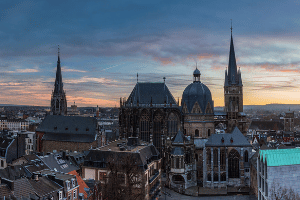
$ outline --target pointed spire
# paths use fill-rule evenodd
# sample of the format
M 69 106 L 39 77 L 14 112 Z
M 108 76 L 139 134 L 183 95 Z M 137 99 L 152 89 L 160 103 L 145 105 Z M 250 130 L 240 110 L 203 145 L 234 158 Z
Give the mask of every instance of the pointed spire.
M 230 51 L 229 56 L 228 73 L 228 82 L 230 85 L 233 84 L 237 84 L 239 80 L 239 78 L 237 76 L 237 68 L 235 54 L 233 41 L 232 32 L 232 20 L 231 23 L 231 36 Z
M 137 74 L 137 84 L 138 82 L 138 72 Z
M 63 92 L 63 88 L 62 77 L 61 71 L 60 56 L 60 50 L 58 45 L 58 59 L 57 64 L 56 77 L 55 84 L 54 93 L 61 93 Z

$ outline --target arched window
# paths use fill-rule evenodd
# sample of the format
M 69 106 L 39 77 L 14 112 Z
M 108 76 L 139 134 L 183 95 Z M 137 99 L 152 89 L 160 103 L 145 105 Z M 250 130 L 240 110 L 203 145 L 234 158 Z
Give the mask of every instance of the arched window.
M 56 109 L 59 109 L 59 100 L 57 98 L 56 103 Z
M 210 165 L 211 163 L 211 152 L 210 148 L 208 148 L 206 149 L 207 157 L 207 164 Z
M 218 165 L 218 149 L 216 148 L 214 148 L 213 153 L 213 163 L 214 167 L 217 167 Z
M 212 130 L 208 129 L 208 137 L 210 137 L 211 131 Z
M 226 181 L 226 173 L 222 173 L 221 176 L 221 181 Z
M 146 111 L 142 113 L 140 120 L 140 139 L 143 141 L 150 142 L 150 114 Z
M 221 149 L 220 154 L 220 166 L 221 170 L 225 170 L 226 163 L 225 150 L 226 149 Z
M 244 162 L 248 162 L 248 152 L 247 149 L 244 153 Z
M 211 174 L 209 172 L 207 175 L 207 181 L 211 181 Z
M 197 163 L 198 161 L 198 154 L 195 154 L 195 157 Z
M 162 141 L 161 137 L 162 133 L 162 127 L 163 123 L 162 125 L 163 116 L 159 112 L 155 114 L 153 122 L 153 144 L 162 155 Z
M 179 167 L 179 157 L 176 157 L 176 167 L 174 167 L 178 169 Z
M 214 182 L 218 182 L 218 173 L 215 172 L 213 177 L 214 181 Z
M 197 128 L 195 131 L 195 137 L 199 137 L 199 130 Z
M 173 113 L 171 113 L 168 118 L 167 126 L 168 130 L 168 136 L 170 137 L 174 137 L 178 131 L 178 121 L 179 121 L 177 116 Z
M 234 149 L 232 149 L 229 154 L 228 159 L 228 174 L 229 178 L 239 178 L 239 160 L 240 156 L 238 152 Z

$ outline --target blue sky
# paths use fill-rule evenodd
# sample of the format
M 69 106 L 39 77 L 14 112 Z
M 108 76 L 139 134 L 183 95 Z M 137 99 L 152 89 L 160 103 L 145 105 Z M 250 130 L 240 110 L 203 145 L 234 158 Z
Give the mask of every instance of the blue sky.
M 57 48 L 60 44 L 61 60 L 63 71 L 63 79 L 69 105 L 75 101 L 78 106 L 118 106 L 119 97 L 128 97 L 136 82 L 136 73 L 139 73 L 139 81 L 162 82 L 165 75 L 167 85 L 176 99 L 181 96 L 184 89 L 192 80 L 192 73 L 197 62 L 202 75 L 201 79 L 210 89 L 216 106 L 224 106 L 223 94 L 224 72 L 228 64 L 230 37 L 230 19 L 233 19 L 233 35 L 238 67 L 241 68 L 244 87 L 244 104 L 289 103 L 300 103 L 299 84 L 300 43 L 299 38 L 299 1 L 155 1 L 33 1 L 11 1 L 0 1 L 0 91 L 0 104 L 38 105 L 49 106 L 54 82 L 57 57 Z

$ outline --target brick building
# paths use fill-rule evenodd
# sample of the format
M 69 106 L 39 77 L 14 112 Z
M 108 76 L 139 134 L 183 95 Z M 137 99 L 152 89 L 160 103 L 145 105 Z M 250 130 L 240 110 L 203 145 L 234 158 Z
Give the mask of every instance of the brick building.
M 98 131 L 97 125 L 97 121 L 95 118 L 74 116 L 48 115 L 36 130 L 37 142 L 37 152 L 53 152 L 53 150 L 60 151 L 60 150 L 77 151 L 82 151 L 89 150 L 92 146 L 93 148 L 97 147 L 97 141 L 96 139 Z

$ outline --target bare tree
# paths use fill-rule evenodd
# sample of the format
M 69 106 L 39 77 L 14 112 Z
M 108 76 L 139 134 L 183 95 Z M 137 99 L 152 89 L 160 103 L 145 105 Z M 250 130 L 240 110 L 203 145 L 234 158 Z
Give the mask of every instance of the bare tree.
M 294 190 L 290 188 L 291 189 L 281 187 L 277 182 L 277 184 L 273 183 L 271 188 L 270 191 L 270 199 L 273 200 L 283 200 L 281 199 L 288 200 L 299 200 L 300 198 L 299 194 L 294 191 Z
M 139 155 L 134 153 L 123 153 L 121 154 L 116 154 L 112 156 L 108 159 L 107 166 L 108 173 L 104 184 L 101 184 L 100 188 L 102 196 L 104 200 L 108 200 L 112 199 L 117 200 L 143 200 L 145 197 L 145 179 L 143 170 L 141 165 L 139 167 L 138 159 Z

